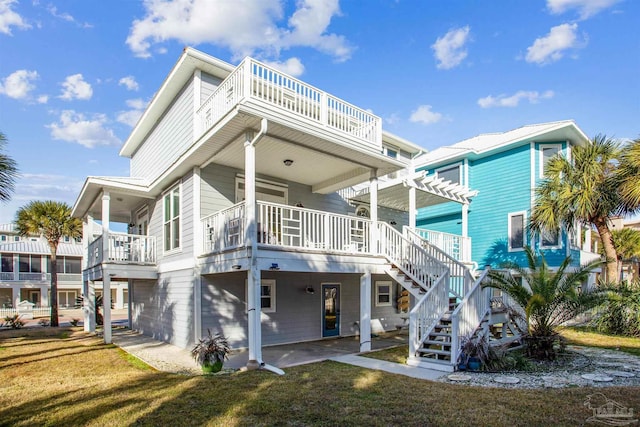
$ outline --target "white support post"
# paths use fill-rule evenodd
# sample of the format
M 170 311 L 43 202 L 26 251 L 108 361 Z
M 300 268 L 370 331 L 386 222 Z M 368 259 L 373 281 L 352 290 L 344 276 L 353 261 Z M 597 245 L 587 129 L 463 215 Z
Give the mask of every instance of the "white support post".
M 103 256 L 102 263 L 107 262 L 109 258 L 109 231 L 110 211 L 109 213 L 110 205 L 110 196 L 108 192 L 104 192 L 102 198 L 102 230 L 103 242 L 102 240 L 103 248 Z
M 198 269 L 195 269 L 194 276 L 194 342 L 198 342 L 198 341 L 202 336 L 202 278 Z
M 87 279 L 83 279 L 83 300 L 84 322 L 84 332 L 95 332 L 96 325 L 95 318 L 95 291 L 94 287 L 93 282 Z
M 376 254 L 379 252 L 378 243 L 378 187 L 377 170 L 371 170 L 370 181 L 370 218 L 372 222 L 372 225 L 370 229 L 370 252 Z
M 461 231 L 462 237 L 468 237 L 468 218 L 469 204 L 467 203 L 463 203 L 462 206 L 462 229 Z
M 586 251 L 591 252 L 591 228 L 589 225 L 585 230 L 585 237 L 583 245 L 583 250 Z
M 416 214 L 417 216 L 416 207 L 416 188 L 412 184 L 409 188 L 409 226 L 411 230 L 415 230 L 416 226 Z
M 360 319 L 359 323 L 360 329 L 360 352 L 371 351 L 371 315 L 372 293 L 371 286 L 372 288 L 371 273 L 367 272 L 360 277 Z
M 103 328 L 104 344 L 112 344 L 112 336 L 111 313 L 111 288 L 110 284 L 111 280 L 110 276 L 107 273 L 103 278 Z
M 256 198 L 256 186 L 255 182 L 256 176 L 254 134 L 251 130 L 246 132 L 245 153 L 245 236 L 249 260 L 249 267 L 247 272 L 248 318 L 248 334 L 249 354 L 248 369 L 258 369 L 262 363 L 261 344 L 261 315 L 260 292 L 260 272 L 257 263 L 257 235 L 256 212 L 257 207 Z
M 201 291 L 202 283 L 202 279 L 197 260 L 198 256 L 204 252 L 204 233 L 201 220 L 201 170 L 198 166 L 193 168 L 193 192 L 192 196 L 193 200 L 193 230 L 194 242 L 193 246 L 194 270 L 193 308 L 194 322 L 194 341 L 197 342 L 202 336 L 202 295 Z
M 12 304 L 14 308 L 17 308 L 19 303 L 21 302 L 20 299 L 20 286 L 18 285 L 12 285 Z M 14 269 L 14 272 L 19 270 Z
M 124 307 L 124 288 L 122 285 L 118 285 L 116 289 L 116 300 L 114 304 L 115 308 L 118 309 L 123 309 Z

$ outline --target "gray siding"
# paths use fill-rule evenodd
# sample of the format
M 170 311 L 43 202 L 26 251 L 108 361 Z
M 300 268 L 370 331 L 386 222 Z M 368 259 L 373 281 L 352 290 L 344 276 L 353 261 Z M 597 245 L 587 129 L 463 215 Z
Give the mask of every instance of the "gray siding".
M 193 280 L 193 270 L 189 269 L 162 274 L 158 281 L 138 280 L 132 281 L 132 328 L 142 333 L 162 341 L 170 343 L 182 348 L 188 348 L 193 342 L 193 291 L 194 287 Z
M 194 141 L 193 128 L 194 105 L 193 100 L 193 79 L 190 79 L 176 97 L 174 101 L 132 157 L 130 164 L 132 177 L 143 177 L 151 181 L 161 175 Z
M 201 95 L 200 104 L 204 103 L 211 95 L 219 85 L 222 81 L 221 79 L 206 73 L 202 71 L 201 76 Z
M 263 272 L 262 279 L 276 279 L 276 311 L 271 313 L 262 312 L 262 345 L 269 345 L 322 339 L 322 296 L 321 287 L 323 283 L 340 283 L 340 336 L 352 336 L 357 334 L 360 315 L 360 275 L 351 274 Z M 202 330 L 209 328 L 214 332 L 220 332 L 226 336 L 234 348 L 247 347 L 246 278 L 246 273 L 230 273 L 203 277 L 202 283 Z M 406 315 L 397 312 L 395 305 L 388 307 L 375 307 L 372 290 L 372 318 L 375 325 L 381 325 L 386 331 L 395 330 L 397 325 L 402 324 L 401 316 Z M 305 290 L 311 285 L 315 290 L 315 294 L 307 294 Z M 386 276 L 377 276 L 377 280 L 391 280 Z M 397 297 L 394 284 L 393 302 Z
M 216 164 L 211 164 L 201 170 L 201 198 L 200 217 L 204 217 L 235 204 L 235 179 L 236 175 L 239 171 L 229 167 Z

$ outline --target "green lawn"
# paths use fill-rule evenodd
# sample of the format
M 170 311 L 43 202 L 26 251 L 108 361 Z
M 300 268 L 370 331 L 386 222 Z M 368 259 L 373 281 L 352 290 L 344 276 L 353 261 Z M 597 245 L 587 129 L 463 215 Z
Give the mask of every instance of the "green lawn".
M 41 328 L 28 331 L 0 331 L 0 425 L 24 426 L 41 425 L 102 425 L 106 426 L 145 425 L 209 425 L 213 426 L 276 425 L 491 425 L 582 425 L 592 413 L 583 404 L 589 394 L 599 392 L 627 407 L 640 411 L 640 388 L 632 388 L 528 390 L 479 388 L 418 380 L 332 362 L 326 362 L 290 368 L 283 377 L 262 371 L 221 375 L 191 377 L 157 372 L 138 362 L 134 363 L 120 350 L 76 329 Z
M 611 335 L 607 335 L 597 332 L 593 328 L 585 327 L 561 328 L 560 333 L 572 344 L 618 350 L 640 356 L 640 337 L 624 337 Z

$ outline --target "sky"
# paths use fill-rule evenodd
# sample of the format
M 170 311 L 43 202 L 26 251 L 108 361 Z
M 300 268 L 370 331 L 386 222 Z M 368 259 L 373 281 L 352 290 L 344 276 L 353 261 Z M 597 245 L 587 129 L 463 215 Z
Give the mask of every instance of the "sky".
M 590 137 L 600 134 L 623 139 L 640 137 L 640 0 L 493 0 L 489 1 L 431 0 L 122 0 L 100 1 L 74 0 L 0 0 L 0 130 L 9 140 L 3 151 L 17 162 L 20 171 L 12 201 L 0 204 L 0 224 L 13 221 L 17 209 L 33 200 L 57 200 L 73 205 L 87 176 L 129 176 L 129 159 L 118 156 L 119 150 L 144 109 L 187 45 L 235 65 L 249 55 L 381 117 L 384 129 L 430 150 L 484 133 L 506 131 L 528 124 L 571 119 Z

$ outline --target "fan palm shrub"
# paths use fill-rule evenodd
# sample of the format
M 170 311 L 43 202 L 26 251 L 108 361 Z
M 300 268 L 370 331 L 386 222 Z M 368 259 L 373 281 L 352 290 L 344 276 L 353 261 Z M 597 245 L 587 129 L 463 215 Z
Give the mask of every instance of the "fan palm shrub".
M 598 313 L 592 322 L 593 326 L 600 332 L 614 335 L 631 336 L 640 337 L 640 281 L 636 281 L 632 283 L 623 282 L 613 285 L 609 285 L 605 290 L 606 300 L 600 308 Z
M 579 267 L 572 271 L 568 271 L 572 259 L 567 256 L 555 272 L 550 269 L 543 255 L 538 255 L 529 247 L 525 247 L 527 262 L 526 268 L 510 262 L 501 265 L 515 274 L 507 274 L 503 271 L 493 270 L 488 273 L 488 280 L 483 286 L 497 289 L 508 295 L 524 310 L 527 329 L 524 339 L 526 355 L 539 359 L 554 359 L 556 355 L 556 346 L 561 341 L 556 330 L 558 326 L 595 307 L 603 301 L 603 292 L 598 289 L 587 289 L 583 287 L 592 271 L 601 266 L 603 261 L 595 261 Z

